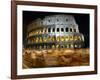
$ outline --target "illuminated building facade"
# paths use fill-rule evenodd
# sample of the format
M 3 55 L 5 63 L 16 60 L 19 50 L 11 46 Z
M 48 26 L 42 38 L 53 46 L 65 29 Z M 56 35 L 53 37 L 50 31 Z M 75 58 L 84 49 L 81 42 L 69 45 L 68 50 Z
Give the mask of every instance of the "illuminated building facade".
M 83 34 L 79 32 L 78 24 L 76 22 L 74 16 L 70 15 L 52 15 L 48 16 L 44 16 L 46 17 L 42 19 L 39 18 L 37 19 L 27 26 L 27 39 L 26 37 L 27 42 L 26 43 L 26 47 L 36 49 L 44 49 L 59 48 L 80 48 L 84 47 L 84 38 Z

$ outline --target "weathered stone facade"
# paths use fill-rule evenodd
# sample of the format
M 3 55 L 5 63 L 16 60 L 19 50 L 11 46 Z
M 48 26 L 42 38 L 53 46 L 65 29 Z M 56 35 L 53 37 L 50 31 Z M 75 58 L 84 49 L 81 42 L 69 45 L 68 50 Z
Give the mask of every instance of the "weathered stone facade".
M 26 47 L 31 48 L 40 49 L 44 49 L 59 48 L 80 48 L 84 47 L 84 38 L 83 34 L 79 32 L 78 24 L 76 22 L 74 18 L 74 16 L 70 15 L 51 15 L 49 16 L 45 16 L 45 18 L 41 19 L 40 18 L 34 21 L 29 25 L 28 24 L 27 31 L 27 40 L 26 38 L 27 42 Z

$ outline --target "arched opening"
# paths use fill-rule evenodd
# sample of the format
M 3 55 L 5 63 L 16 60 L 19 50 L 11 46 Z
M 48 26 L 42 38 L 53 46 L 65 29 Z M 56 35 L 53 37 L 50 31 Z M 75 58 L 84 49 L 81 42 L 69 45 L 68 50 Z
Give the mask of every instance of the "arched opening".
M 76 32 L 76 29 L 74 29 L 74 32 Z
M 65 41 L 68 41 L 69 39 L 69 37 L 67 35 L 65 38 Z
M 63 41 L 65 40 L 64 37 L 65 36 L 61 36 L 60 40 Z
M 72 28 L 70 28 L 70 32 L 72 32 Z
M 61 28 L 61 32 L 64 32 L 64 28 Z
M 48 28 L 48 32 L 50 33 L 51 32 L 51 28 Z
M 57 36 L 56 40 L 59 42 L 60 40 L 60 36 Z
M 64 45 L 59 46 L 62 48 L 64 48 Z
M 57 32 L 59 32 L 59 28 L 57 28 Z
M 68 32 L 68 28 L 64 29 L 67 31 L 65 32 Z
M 52 32 L 55 32 L 55 28 L 54 29 L 53 27 Z

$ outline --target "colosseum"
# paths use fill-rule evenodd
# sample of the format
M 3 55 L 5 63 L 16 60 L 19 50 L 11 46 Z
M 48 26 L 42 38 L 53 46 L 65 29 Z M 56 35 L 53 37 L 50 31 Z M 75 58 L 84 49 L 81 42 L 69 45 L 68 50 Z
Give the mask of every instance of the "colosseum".
M 25 47 L 27 48 L 36 49 L 48 49 L 63 48 L 80 48 L 84 47 L 84 36 L 83 34 L 79 32 L 79 28 L 78 25 L 75 20 L 74 16 L 70 15 L 61 14 L 59 15 L 55 15 L 45 16 L 43 19 L 39 18 L 31 22 L 32 23 L 28 25 L 27 28 L 27 34 Z

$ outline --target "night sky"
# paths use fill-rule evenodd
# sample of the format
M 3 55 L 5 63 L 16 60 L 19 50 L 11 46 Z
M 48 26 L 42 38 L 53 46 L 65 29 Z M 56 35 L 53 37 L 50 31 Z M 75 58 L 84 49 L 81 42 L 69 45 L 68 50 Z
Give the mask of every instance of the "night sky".
M 69 13 L 60 13 L 56 12 L 58 13 L 52 12 L 42 12 L 28 11 L 23 11 L 23 45 L 25 42 L 25 40 L 27 27 L 32 21 L 38 18 L 44 19 L 43 18 L 46 16 L 51 15 L 64 14 L 68 15 L 67 14 L 69 15 L 73 15 L 75 19 L 77 24 L 78 24 L 80 33 L 82 33 L 85 37 L 85 47 L 89 47 L 89 25 L 90 27 L 89 22 L 89 14 L 83 14 Z

